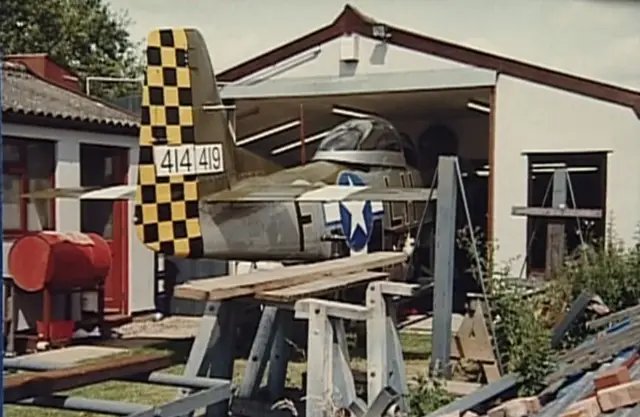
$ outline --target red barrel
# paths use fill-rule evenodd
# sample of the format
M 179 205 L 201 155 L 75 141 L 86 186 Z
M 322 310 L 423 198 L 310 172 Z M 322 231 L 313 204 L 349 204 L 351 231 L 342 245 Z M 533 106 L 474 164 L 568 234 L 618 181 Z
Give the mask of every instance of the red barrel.
M 62 289 L 94 286 L 103 282 L 110 270 L 112 259 L 110 247 L 102 237 L 94 233 L 58 232 L 45 231 L 24 236 L 15 241 L 8 254 L 8 269 L 13 278 L 16 285 L 24 291 L 33 292 L 48 288 Z

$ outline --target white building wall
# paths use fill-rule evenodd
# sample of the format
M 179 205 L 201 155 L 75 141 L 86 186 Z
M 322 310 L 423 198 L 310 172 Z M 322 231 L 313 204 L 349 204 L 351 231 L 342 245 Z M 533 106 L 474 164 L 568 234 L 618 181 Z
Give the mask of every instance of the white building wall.
M 516 264 L 519 270 L 525 252 L 526 240 L 526 218 L 511 216 L 511 207 L 515 205 L 527 205 L 527 159 L 523 152 L 583 152 L 588 150 L 609 151 L 607 190 L 607 220 L 613 220 L 616 232 L 627 244 L 632 243 L 640 217 L 640 168 L 636 160 L 640 154 L 640 121 L 630 108 L 543 86 L 502 75 L 498 79 L 496 97 L 495 124 L 495 162 L 493 167 L 495 178 L 495 195 L 494 230 L 499 246 L 497 258 L 500 263 L 519 258 Z
M 5 123 L 2 127 L 4 135 L 19 138 L 32 139 L 51 140 L 56 142 L 56 154 L 55 187 L 80 187 L 80 144 L 90 144 L 129 148 L 129 159 L 128 184 L 135 184 L 137 180 L 138 144 L 137 137 L 95 133 L 62 129 L 54 129 L 36 126 Z M 130 202 L 128 211 L 129 231 L 128 241 L 129 249 L 129 265 L 128 269 L 129 287 L 129 313 L 154 309 L 154 259 L 153 252 L 149 250 L 141 243 L 136 234 L 133 224 L 134 202 Z M 71 231 L 80 231 L 80 204 L 79 200 L 59 199 L 56 203 L 56 226 L 58 230 Z M 3 241 L 3 259 L 5 267 L 4 272 L 5 276 L 10 276 L 6 267 L 8 252 L 11 246 L 12 241 Z M 25 319 L 22 311 L 19 324 L 25 325 Z
M 313 48 L 278 65 L 278 69 L 272 68 L 247 77 L 252 79 L 256 78 L 260 79 L 262 74 L 274 74 L 267 76 L 272 79 L 291 78 L 315 76 L 346 76 L 396 72 L 435 70 L 446 70 L 462 68 L 469 68 L 469 66 L 453 61 L 428 55 L 408 49 L 360 36 L 355 36 L 357 45 L 355 56 L 358 62 L 341 62 L 341 49 L 349 51 L 349 46 L 353 41 L 353 37 L 343 37 L 332 40 L 320 46 L 319 51 L 315 57 L 311 59 Z

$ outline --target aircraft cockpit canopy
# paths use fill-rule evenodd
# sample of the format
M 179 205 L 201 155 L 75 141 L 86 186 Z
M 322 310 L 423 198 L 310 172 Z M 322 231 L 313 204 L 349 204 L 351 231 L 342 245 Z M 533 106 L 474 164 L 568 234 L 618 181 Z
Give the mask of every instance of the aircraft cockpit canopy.
M 369 165 L 375 165 L 379 164 L 393 166 L 405 166 L 405 159 L 403 153 L 402 138 L 393 125 L 384 119 L 376 118 L 362 118 L 349 120 L 334 127 L 321 142 L 313 159 L 318 160 L 328 160 L 338 162 L 355 163 Z
M 388 122 L 381 119 L 367 118 L 365 119 L 353 119 L 338 125 L 331 130 L 319 146 L 318 151 L 343 151 L 366 150 L 379 150 L 401 152 L 401 140 L 400 136 L 392 125 Z

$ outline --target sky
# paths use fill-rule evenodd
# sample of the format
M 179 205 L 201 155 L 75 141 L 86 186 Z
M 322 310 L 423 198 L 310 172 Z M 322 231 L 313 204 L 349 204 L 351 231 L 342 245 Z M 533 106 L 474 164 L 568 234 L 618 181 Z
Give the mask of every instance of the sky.
M 520 60 L 640 91 L 640 1 L 626 0 L 353 0 L 349 3 L 363 13 L 379 21 L 434 37 Z M 347 2 L 338 0 L 108 0 L 114 10 L 126 10 L 133 22 L 131 33 L 135 40 L 142 40 L 151 29 L 159 27 L 184 26 L 199 28 L 207 41 L 215 71 L 219 72 L 328 24 L 337 17 Z

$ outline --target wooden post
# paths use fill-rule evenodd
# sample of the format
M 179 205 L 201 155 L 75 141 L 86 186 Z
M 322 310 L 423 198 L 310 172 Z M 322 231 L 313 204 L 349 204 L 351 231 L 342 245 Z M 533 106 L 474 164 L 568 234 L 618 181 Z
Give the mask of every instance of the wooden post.
M 552 277 L 555 271 L 562 266 L 566 250 L 566 231 L 565 225 L 566 219 L 562 218 L 551 218 L 547 226 L 547 237 L 546 254 L 545 271 L 547 277 Z M 553 178 L 552 207 L 556 209 L 562 209 L 566 207 L 567 201 L 567 173 L 566 169 L 558 169 L 554 171 Z
M 301 165 L 306 164 L 306 144 L 304 124 L 304 109 L 303 104 L 300 104 L 299 109 L 299 113 L 300 123 L 299 127 L 300 139 L 300 161 Z

